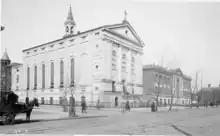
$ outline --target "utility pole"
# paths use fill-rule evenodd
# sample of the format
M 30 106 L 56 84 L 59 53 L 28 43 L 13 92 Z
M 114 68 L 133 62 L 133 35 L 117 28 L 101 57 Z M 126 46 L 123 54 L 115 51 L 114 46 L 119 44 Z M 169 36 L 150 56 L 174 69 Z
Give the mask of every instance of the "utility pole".
M 201 72 L 201 90 L 200 91 L 201 95 L 200 93 L 201 97 L 200 99 L 202 99 L 202 95 L 203 97 L 202 92 L 202 88 L 203 84 L 202 86 L 203 82 L 203 72 Z
M 197 88 L 198 83 L 197 85 L 198 77 L 198 71 L 196 71 L 196 75 L 195 86 L 194 93 L 195 95 L 198 91 L 198 86 Z M 197 109 L 199 105 L 199 99 L 200 99 L 198 95 L 197 98 Z
M 162 55 L 161 66 L 162 68 L 163 66 L 163 57 Z

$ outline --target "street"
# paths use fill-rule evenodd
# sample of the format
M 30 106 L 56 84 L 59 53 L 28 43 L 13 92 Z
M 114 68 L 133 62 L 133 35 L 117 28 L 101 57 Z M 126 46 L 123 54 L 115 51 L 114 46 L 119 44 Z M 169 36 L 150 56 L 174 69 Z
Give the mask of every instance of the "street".
M 176 110 L 170 112 L 166 111 L 161 111 L 156 113 L 152 113 L 147 111 L 145 113 L 144 109 L 141 111 L 134 111 L 122 113 L 120 111 L 88 110 L 88 116 L 90 113 L 102 115 L 102 117 L 80 118 L 52 120 L 39 120 L 35 122 L 27 123 L 17 123 L 11 126 L 0 126 L 0 134 L 13 134 L 17 133 L 32 134 L 119 134 L 131 134 L 138 135 L 136 134 L 161 135 L 184 135 L 203 136 L 211 135 L 215 136 L 219 135 L 220 131 L 219 129 L 220 125 L 220 108 L 207 108 L 197 108 L 181 110 L 176 111 Z M 36 116 L 39 114 L 43 114 L 49 116 L 56 113 L 46 113 L 35 111 L 32 116 Z M 107 116 L 103 115 L 109 115 Z

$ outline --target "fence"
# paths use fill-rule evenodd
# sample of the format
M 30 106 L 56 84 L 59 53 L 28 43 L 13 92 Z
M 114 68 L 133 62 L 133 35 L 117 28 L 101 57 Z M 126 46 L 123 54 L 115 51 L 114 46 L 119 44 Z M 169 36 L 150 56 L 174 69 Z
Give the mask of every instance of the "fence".
M 149 102 L 130 102 L 130 107 L 133 108 L 147 108 L 151 106 L 151 103 Z M 119 103 L 119 105 L 117 106 L 115 106 L 115 103 L 111 102 L 100 102 L 99 105 L 100 108 L 110 108 L 119 107 L 124 103 Z M 44 100 L 39 104 L 44 105 L 55 105 L 60 106 L 62 105 L 62 101 L 60 100 Z M 86 101 L 88 107 L 97 107 L 97 102 L 91 101 Z M 175 104 L 171 105 L 174 106 L 189 107 L 191 106 L 189 105 L 185 105 Z M 75 103 L 77 107 L 81 107 L 81 101 L 75 101 Z M 161 104 L 157 106 L 160 107 L 166 107 L 170 106 L 169 104 L 163 105 L 165 104 Z M 194 104 L 193 108 L 195 106 Z M 68 104 L 69 106 L 69 101 Z

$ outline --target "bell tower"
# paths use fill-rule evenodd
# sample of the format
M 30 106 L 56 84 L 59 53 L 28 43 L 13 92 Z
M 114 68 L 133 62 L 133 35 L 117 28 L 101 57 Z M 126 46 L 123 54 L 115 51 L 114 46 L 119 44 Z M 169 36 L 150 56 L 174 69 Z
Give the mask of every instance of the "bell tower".
M 4 90 L 2 91 L 4 91 L 8 90 L 10 78 L 10 70 L 7 66 L 11 63 L 11 60 L 10 60 L 6 50 L 5 48 L 5 51 L 1 59 L 0 60 L 0 64 L 1 62 L 0 67 L 0 72 L 1 70 L 0 77 L 0 91 Z
M 65 30 L 65 36 L 63 37 L 66 37 L 76 34 L 76 24 L 72 14 L 72 9 L 70 4 L 68 15 L 66 21 L 64 22 Z

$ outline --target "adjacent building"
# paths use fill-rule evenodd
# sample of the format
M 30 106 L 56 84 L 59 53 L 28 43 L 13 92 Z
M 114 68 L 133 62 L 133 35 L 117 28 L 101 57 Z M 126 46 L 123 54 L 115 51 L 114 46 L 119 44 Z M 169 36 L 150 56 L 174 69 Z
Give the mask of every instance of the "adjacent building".
M 216 87 L 212 87 L 211 84 L 208 84 L 208 87 L 206 87 L 202 88 L 199 92 L 196 93 L 197 99 L 200 105 L 201 104 L 208 104 L 212 102 L 213 103 L 219 102 L 218 103 L 219 105 L 220 101 L 220 85 Z
M 99 99 L 102 102 L 114 102 L 116 103 L 121 100 L 123 95 L 124 95 L 122 87 L 125 83 L 127 92 L 141 95 L 143 90 L 142 83 L 142 57 L 144 44 L 126 18 L 126 14 L 122 23 L 110 25 L 106 25 L 83 32 L 77 31 L 76 23 L 73 17 L 71 8 L 71 6 L 66 20 L 64 23 L 65 34 L 62 38 L 23 50 L 24 55 L 22 68 L 18 66 L 22 74 L 18 79 L 24 81 L 18 88 L 21 95 L 30 97 L 31 98 L 36 97 L 43 102 L 47 100 L 51 103 L 58 103 L 61 97 L 67 96 L 68 99 L 72 93 L 77 101 L 80 101 L 82 96 L 85 96 L 87 101 L 91 102 L 95 102 Z M 17 80 L 16 78 L 12 85 L 13 89 L 17 89 Z M 19 75 L 15 68 L 12 73 Z
M 181 69 L 170 69 L 162 67 L 158 65 L 146 65 L 144 66 L 143 67 L 143 84 L 144 88 L 143 93 L 145 95 L 150 95 L 155 97 L 153 98 L 158 98 L 159 105 L 160 104 L 170 104 L 171 102 L 171 96 L 173 93 L 173 103 L 176 104 L 189 104 L 191 100 L 191 78 L 187 76 L 182 73 Z

